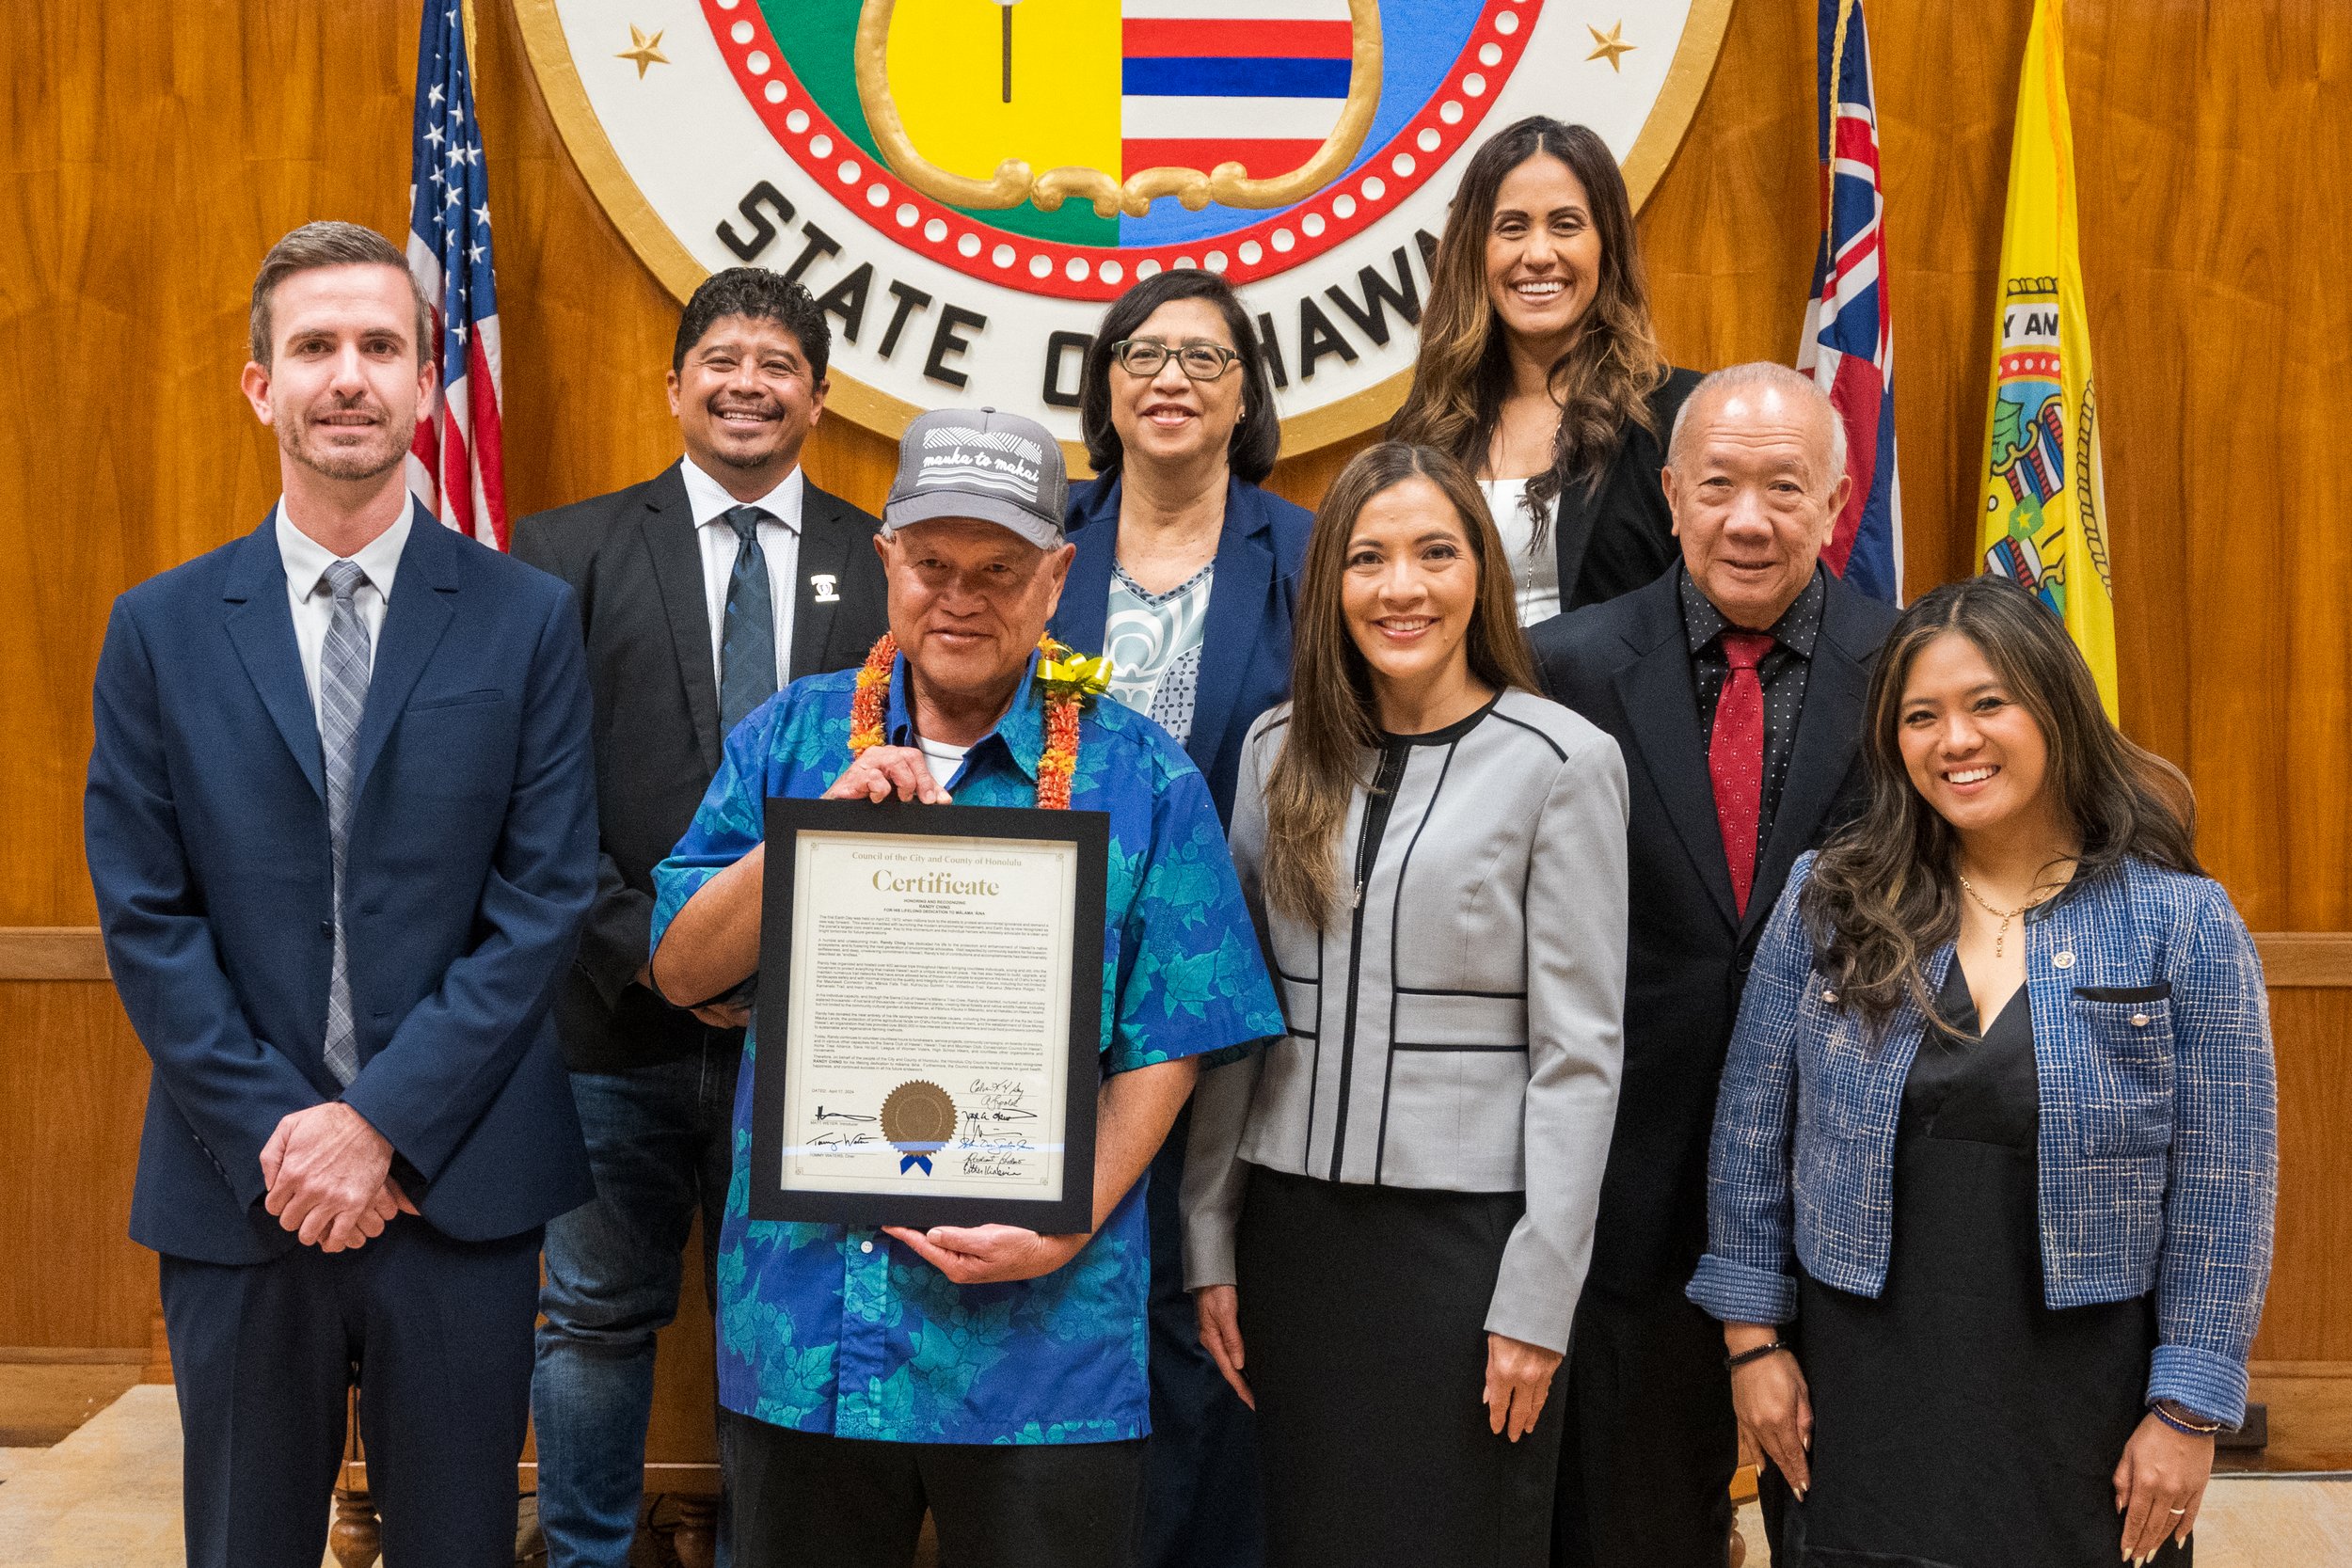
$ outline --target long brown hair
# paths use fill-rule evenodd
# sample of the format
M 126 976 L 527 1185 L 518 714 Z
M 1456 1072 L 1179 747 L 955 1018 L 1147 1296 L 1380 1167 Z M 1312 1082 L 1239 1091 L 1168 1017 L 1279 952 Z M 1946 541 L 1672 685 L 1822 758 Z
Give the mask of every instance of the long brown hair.
M 1881 650 L 1867 701 L 1863 753 L 1868 790 L 1864 813 L 1820 851 L 1798 908 L 1834 988 L 1874 1026 L 1883 1026 L 1906 998 L 1929 1010 L 1924 959 L 1960 930 L 1955 832 L 1913 786 L 1901 754 L 1899 724 L 1910 671 L 1925 645 L 1949 631 L 1963 635 L 1980 652 L 2010 693 L 2039 725 L 2049 750 L 2044 789 L 2056 791 L 2081 841 L 2074 875 L 2088 879 L 2112 869 L 2129 855 L 2176 872 L 2203 875 L 2195 854 L 2195 805 L 2189 784 L 2177 767 L 2126 738 L 2107 719 L 2090 673 L 2058 618 L 2029 593 L 2006 578 L 1985 576 L 1936 588 L 1904 611 Z
M 1539 543 L 1554 499 L 1573 482 L 1597 489 L 1629 423 L 1661 437 L 1647 401 L 1669 372 L 1655 336 L 1629 197 L 1616 160 L 1597 135 L 1586 127 L 1534 115 L 1509 126 L 1484 144 L 1470 160 L 1452 205 L 1431 268 L 1429 298 L 1421 320 L 1419 355 L 1410 391 L 1386 433 L 1390 438 L 1438 447 L 1477 470 L 1489 448 L 1511 381 L 1506 344 L 1486 288 L 1486 245 L 1501 184 L 1510 172 L 1536 156 L 1550 156 L 1567 165 L 1586 193 L 1602 256 L 1595 298 L 1581 319 L 1571 343 L 1549 370 L 1549 388 L 1562 406 L 1550 467 L 1529 482 L 1526 494 Z
M 1463 523 L 1478 569 L 1478 591 L 1465 640 L 1470 671 L 1494 689 L 1537 689 L 1535 673 L 1518 622 L 1514 582 L 1499 533 L 1476 484 L 1461 463 L 1434 448 L 1391 441 L 1367 448 L 1344 467 L 1327 492 L 1310 535 L 1295 616 L 1291 716 L 1266 783 L 1266 849 L 1262 875 L 1265 897 L 1277 913 L 1322 929 L 1337 894 L 1332 853 L 1355 788 L 1369 784 L 1369 761 L 1381 743 L 1371 670 L 1348 629 L 1343 600 L 1348 548 L 1358 516 L 1376 496 L 1415 476 L 1428 479 L 1442 491 Z

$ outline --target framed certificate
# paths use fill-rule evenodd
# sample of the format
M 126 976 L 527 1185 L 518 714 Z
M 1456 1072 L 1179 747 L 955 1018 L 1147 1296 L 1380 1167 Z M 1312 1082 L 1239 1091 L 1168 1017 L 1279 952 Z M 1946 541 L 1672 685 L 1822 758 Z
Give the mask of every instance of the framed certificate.
M 1090 1229 L 1103 980 L 1108 818 L 1098 813 L 771 798 L 766 804 L 766 857 L 752 1122 L 750 1218 L 865 1226 L 1015 1225 L 1052 1235 Z

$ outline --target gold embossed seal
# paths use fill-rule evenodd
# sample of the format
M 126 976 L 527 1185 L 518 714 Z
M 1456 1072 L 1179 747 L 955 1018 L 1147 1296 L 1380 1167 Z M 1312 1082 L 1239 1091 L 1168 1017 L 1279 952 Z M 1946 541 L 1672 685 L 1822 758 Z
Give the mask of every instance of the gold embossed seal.
M 914 1080 L 898 1085 L 884 1098 L 879 1122 L 883 1137 L 903 1154 L 900 1172 L 918 1167 L 926 1176 L 933 1173 L 930 1156 L 942 1149 L 953 1136 L 958 1115 L 953 1101 L 942 1087 L 926 1080 Z

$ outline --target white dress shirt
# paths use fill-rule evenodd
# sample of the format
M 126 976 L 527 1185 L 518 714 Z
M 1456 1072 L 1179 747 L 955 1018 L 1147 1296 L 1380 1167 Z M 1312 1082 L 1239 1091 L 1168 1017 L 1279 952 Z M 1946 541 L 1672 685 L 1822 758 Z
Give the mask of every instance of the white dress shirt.
M 727 588 L 741 542 L 723 514 L 743 503 L 757 506 L 769 515 L 755 529 L 769 574 L 774 617 L 778 687 L 787 684 L 804 487 L 803 472 L 797 465 L 776 487 L 754 502 L 739 502 L 689 456 L 681 460 L 682 474 L 701 547 L 712 651 L 714 681 L 718 678 Z
M 339 558 L 290 521 L 282 497 L 275 511 L 275 532 L 286 576 L 288 595 L 303 672 L 315 712 L 321 704 L 320 673 L 324 646 L 333 616 L 333 594 L 324 574 Z M 414 493 L 408 493 L 395 523 L 350 559 L 360 567 L 365 578 L 354 594 L 355 609 L 367 632 L 370 667 L 372 671 L 400 557 L 407 542 L 415 515 Z

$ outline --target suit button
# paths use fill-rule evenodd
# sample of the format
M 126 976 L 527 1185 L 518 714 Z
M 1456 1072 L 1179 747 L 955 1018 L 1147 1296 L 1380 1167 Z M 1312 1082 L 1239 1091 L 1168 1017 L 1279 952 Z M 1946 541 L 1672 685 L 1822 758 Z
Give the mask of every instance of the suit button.
M 2131 1016 L 2130 1022 L 2135 1027 L 2146 1027 L 2151 1022 L 2149 1015 L 2142 1013 L 2137 1013 Z
M 2075 961 L 2075 955 L 2070 951 L 2062 951 L 2053 956 L 2052 962 L 2054 966 L 2061 971 L 2071 969 Z
M 1821 994 L 1821 999 L 1824 1003 L 1835 1005 L 1837 1000 L 1837 994 L 1834 989 L 1824 989 Z
M 334 934 L 334 923 L 330 920 L 323 920 L 318 924 L 321 937 L 331 942 Z

